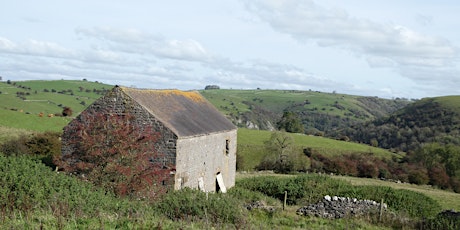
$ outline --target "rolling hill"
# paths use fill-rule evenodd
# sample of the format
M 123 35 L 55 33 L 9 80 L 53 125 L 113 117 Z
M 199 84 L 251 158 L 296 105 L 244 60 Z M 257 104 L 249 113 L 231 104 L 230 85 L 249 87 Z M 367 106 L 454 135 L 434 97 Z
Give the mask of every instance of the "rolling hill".
M 112 86 L 95 82 L 83 81 L 79 81 L 57 80 L 59 81 L 40 81 L 0 82 L 0 101 L 2 102 L 0 106 L 0 126 L 16 128 L 37 131 L 60 131 L 69 122 L 71 118 L 59 116 L 54 116 L 62 114 L 63 108 L 68 106 L 72 110 L 74 115 L 79 113 L 95 100 L 105 93 L 105 90 L 112 88 Z
M 460 96 L 443 96 L 445 97 L 425 98 L 409 105 L 389 116 L 380 118 L 357 126 L 352 126 L 346 129 L 345 134 L 355 141 L 371 144 L 372 141 L 374 145 L 384 148 L 405 151 L 415 150 L 424 143 L 436 142 L 438 143 L 460 145 Z
M 320 128 L 316 124 L 331 118 L 339 120 L 347 120 L 350 124 L 369 120 L 375 117 L 380 117 L 408 103 L 407 101 L 391 100 L 307 91 L 259 90 L 201 90 L 200 92 L 220 110 L 242 128 L 264 129 L 273 130 L 283 111 L 291 110 L 303 115 L 304 124 Z M 0 99 L 2 103 L 0 110 L 0 126 L 5 131 L 18 134 L 33 131 L 55 131 L 60 132 L 65 125 L 95 100 L 113 86 L 96 82 L 59 80 L 57 81 L 38 81 L 0 82 Z M 367 153 L 372 152 L 381 156 L 392 156 L 391 152 L 369 146 L 308 135 L 293 135 L 298 146 L 314 148 L 314 150 L 329 156 L 346 153 Z M 247 129 L 239 129 L 239 153 L 246 152 L 247 158 L 245 169 L 252 169 L 260 160 L 263 154 L 263 141 L 270 139 L 270 132 L 259 131 Z M 74 111 L 71 116 L 61 116 L 64 107 L 69 107 Z M 315 116 L 318 121 L 305 122 Z M 14 128 L 19 130 L 14 132 Z
M 279 90 L 220 90 L 201 90 L 200 93 L 213 103 L 221 112 L 225 114 L 240 127 L 270 130 L 276 129 L 276 124 L 280 119 L 284 111 L 288 111 L 295 112 L 299 117 L 305 128 L 307 134 L 316 134 L 321 131 L 327 133 L 338 129 L 345 128 L 355 124 L 387 116 L 411 103 L 410 101 L 398 99 L 393 100 L 370 97 L 357 96 L 333 93 L 326 93 L 315 91 Z
M 339 139 L 345 136 L 355 142 L 359 142 L 397 151 L 404 151 L 416 149 L 422 143 L 429 142 L 452 143 L 460 146 L 460 96 L 455 96 L 427 98 L 414 102 L 401 99 L 394 100 L 314 91 L 282 90 L 248 90 L 215 89 L 198 91 L 239 127 L 264 130 L 276 130 L 277 123 L 285 110 L 296 113 L 304 126 L 306 134 L 323 135 Z M 38 81 L 0 82 L 0 126 L 35 131 L 60 131 L 72 118 L 60 116 L 64 107 L 70 107 L 74 113 L 69 117 L 74 117 L 113 86 L 97 82 L 60 80 L 50 81 Z

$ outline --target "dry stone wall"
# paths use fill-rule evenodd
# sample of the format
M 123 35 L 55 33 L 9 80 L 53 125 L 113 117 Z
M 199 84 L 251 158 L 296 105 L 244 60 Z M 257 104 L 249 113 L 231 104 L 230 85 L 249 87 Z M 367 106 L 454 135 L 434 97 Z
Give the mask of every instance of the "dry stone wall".
M 374 213 L 379 213 L 380 209 L 385 210 L 387 209 L 387 204 L 381 204 L 375 201 L 369 200 L 359 200 L 355 198 L 332 196 L 326 195 L 323 200 L 315 204 L 311 204 L 303 207 L 297 210 L 298 215 L 319 217 L 333 219 L 355 216 L 361 216 Z

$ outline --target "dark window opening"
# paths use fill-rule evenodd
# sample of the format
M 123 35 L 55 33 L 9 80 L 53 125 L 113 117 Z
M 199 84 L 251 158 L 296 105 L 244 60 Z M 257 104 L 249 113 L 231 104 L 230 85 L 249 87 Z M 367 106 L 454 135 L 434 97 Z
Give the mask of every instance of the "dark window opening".
M 226 141 L 225 154 L 228 155 L 229 153 L 229 148 L 230 140 L 228 139 L 226 139 Z

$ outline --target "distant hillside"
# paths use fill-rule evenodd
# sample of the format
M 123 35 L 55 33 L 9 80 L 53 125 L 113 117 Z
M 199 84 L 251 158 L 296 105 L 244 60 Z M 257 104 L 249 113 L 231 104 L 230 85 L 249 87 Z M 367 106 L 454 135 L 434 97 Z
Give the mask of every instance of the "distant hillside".
M 360 123 L 387 116 L 412 102 L 405 100 L 392 100 L 373 97 L 366 97 L 332 93 L 325 93 L 314 91 L 280 90 L 221 90 L 203 90 L 199 92 L 213 103 L 221 112 L 225 114 L 240 127 L 270 130 L 276 129 L 276 124 L 281 118 L 284 111 L 289 111 L 294 112 L 298 115 L 308 134 L 316 134 L 321 131 L 327 133 L 339 129 L 349 127 L 354 124 Z
M 358 126 L 352 126 L 344 131 L 345 135 L 348 135 L 352 140 L 370 144 L 384 148 L 405 151 L 417 149 L 423 143 L 434 142 L 460 145 L 460 96 L 444 96 L 446 97 L 426 98 L 418 101 L 394 113 L 390 116 L 377 119 Z
M 0 126 L 24 129 L 38 131 L 45 131 L 50 130 L 59 131 L 67 124 L 70 118 L 61 116 L 64 107 L 69 107 L 72 111 L 72 117 L 77 115 L 95 100 L 104 94 L 107 90 L 112 88 L 112 86 L 96 82 L 81 81 L 56 80 L 58 81 L 36 81 L 0 82 Z

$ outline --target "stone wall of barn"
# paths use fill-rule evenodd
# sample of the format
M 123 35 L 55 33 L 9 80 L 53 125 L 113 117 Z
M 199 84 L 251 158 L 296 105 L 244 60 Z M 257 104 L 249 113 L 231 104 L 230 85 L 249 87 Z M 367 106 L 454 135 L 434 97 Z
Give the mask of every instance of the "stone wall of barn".
M 177 142 L 177 150 L 175 184 L 175 189 L 180 189 L 184 187 L 199 188 L 200 182 L 204 187 L 200 188 L 207 191 L 216 191 L 217 185 L 216 180 L 216 176 L 219 172 L 222 175 L 226 188 L 233 187 L 235 183 L 236 165 L 237 132 L 236 129 L 231 131 L 187 138 L 179 138 Z
M 114 88 L 114 90 L 97 100 L 85 110 L 85 112 L 92 113 L 101 113 L 117 115 L 129 115 L 134 117 L 135 126 L 136 125 L 141 128 L 150 126 L 154 130 L 159 133 L 159 138 L 155 146 L 161 158 L 155 160 L 162 162 L 166 165 L 174 167 L 176 160 L 176 143 L 177 137 L 171 130 L 164 126 L 162 122 L 158 120 L 136 102 L 129 97 L 118 88 Z M 76 120 L 81 120 L 80 115 L 74 121 L 70 122 L 68 126 L 65 127 L 62 137 L 62 155 L 73 153 L 74 147 L 72 139 L 75 135 L 74 128 Z M 89 124 L 88 127 L 92 127 Z

